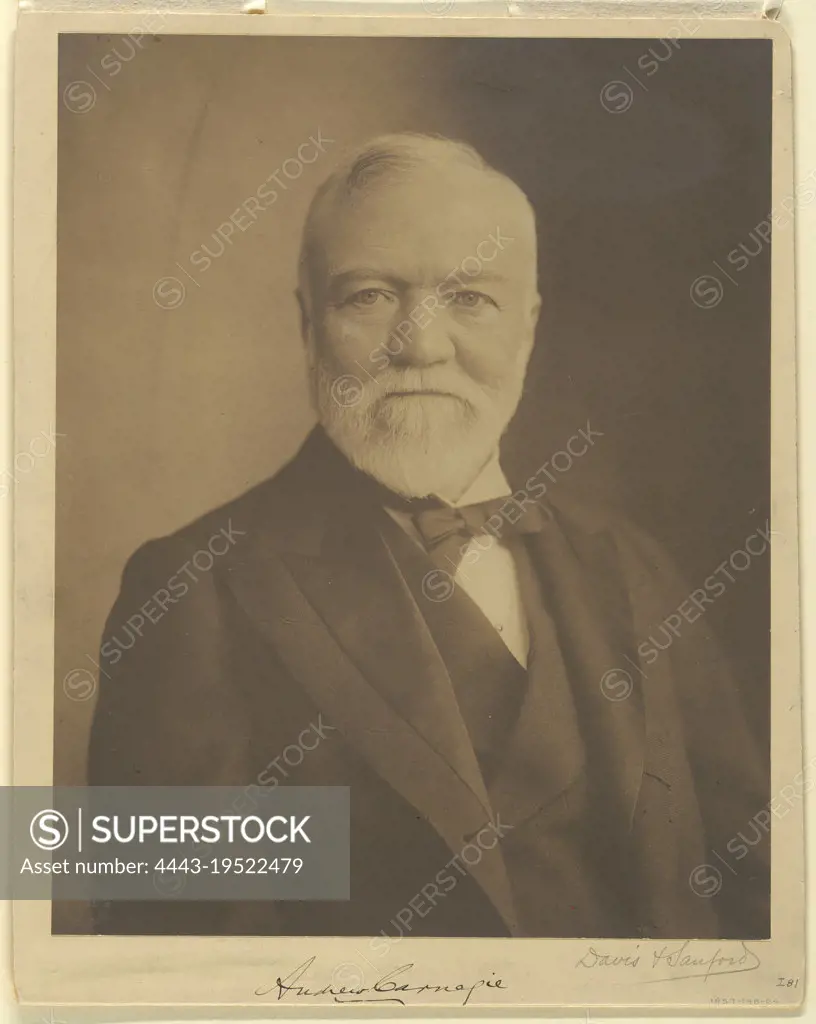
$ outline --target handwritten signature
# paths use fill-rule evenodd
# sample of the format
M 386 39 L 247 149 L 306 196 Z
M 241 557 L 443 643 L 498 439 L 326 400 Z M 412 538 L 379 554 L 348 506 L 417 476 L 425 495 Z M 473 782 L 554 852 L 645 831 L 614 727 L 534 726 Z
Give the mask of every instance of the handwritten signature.
M 399 965 L 369 986 L 352 986 L 327 984 L 315 987 L 298 984 L 317 959 L 313 956 L 300 965 L 285 978 L 277 977 L 272 985 L 259 987 L 255 991 L 255 996 L 262 997 L 274 992 L 279 1002 L 290 994 L 296 997 L 312 997 L 331 996 L 335 1003 L 390 1003 L 404 1005 L 409 994 L 433 993 L 453 993 L 462 995 L 462 1006 L 466 1006 L 475 992 L 481 988 L 506 990 L 507 986 L 500 977 L 480 978 L 475 981 L 440 984 L 420 983 L 409 984 L 404 978 L 416 968 L 414 963 Z
M 720 946 L 710 955 L 700 953 L 695 947 L 694 940 L 688 940 L 674 946 L 664 944 L 661 949 L 653 949 L 648 953 L 641 954 L 639 944 L 633 953 L 619 954 L 599 950 L 592 945 L 575 964 L 575 968 L 638 968 L 642 963 L 649 971 L 668 968 L 671 973 L 663 977 L 646 979 L 650 981 L 669 981 L 693 978 L 707 978 L 757 970 L 761 963 L 759 956 L 743 942 L 739 943 L 741 951 L 735 954 L 726 954 Z

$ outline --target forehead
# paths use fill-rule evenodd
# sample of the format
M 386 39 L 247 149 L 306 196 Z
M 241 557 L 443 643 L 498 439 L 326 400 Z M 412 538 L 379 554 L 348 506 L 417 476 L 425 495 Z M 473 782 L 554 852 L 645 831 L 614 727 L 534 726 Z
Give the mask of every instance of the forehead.
M 374 182 L 365 190 L 332 200 L 323 212 L 313 241 L 321 271 L 331 277 L 364 268 L 405 276 L 443 276 L 457 269 L 467 257 L 490 261 L 484 268 L 511 278 L 528 275 L 535 265 L 535 227 L 532 213 L 523 194 L 509 180 L 469 168 L 417 172 L 409 177 L 390 177 Z

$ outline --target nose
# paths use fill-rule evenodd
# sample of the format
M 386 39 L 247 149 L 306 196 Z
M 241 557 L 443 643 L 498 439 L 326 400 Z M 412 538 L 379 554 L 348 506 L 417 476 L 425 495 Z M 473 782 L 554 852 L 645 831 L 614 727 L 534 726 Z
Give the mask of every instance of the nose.
M 446 362 L 454 358 L 456 350 L 445 315 L 430 302 L 425 304 L 419 301 L 403 311 L 401 320 L 394 330 L 395 337 L 399 340 L 398 351 L 393 360 L 397 365 L 423 367 Z

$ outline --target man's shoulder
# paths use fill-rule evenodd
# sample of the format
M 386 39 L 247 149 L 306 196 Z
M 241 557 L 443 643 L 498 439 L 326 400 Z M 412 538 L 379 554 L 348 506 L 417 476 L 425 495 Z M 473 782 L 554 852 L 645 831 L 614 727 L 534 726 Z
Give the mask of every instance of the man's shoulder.
M 553 517 L 575 550 L 581 555 L 598 553 L 599 557 L 606 556 L 609 565 L 614 558 L 614 564 L 626 572 L 633 580 L 677 575 L 676 565 L 667 547 L 655 538 L 649 530 L 636 521 L 624 510 L 615 504 L 560 494 L 547 500 Z
M 644 540 L 648 542 L 648 533 L 636 523 L 624 509 L 614 503 L 592 499 L 588 497 L 560 493 L 556 495 L 547 495 L 545 500 L 553 519 L 559 523 L 565 531 L 571 534 L 580 534 L 588 537 L 601 538 L 628 543 L 637 543 Z

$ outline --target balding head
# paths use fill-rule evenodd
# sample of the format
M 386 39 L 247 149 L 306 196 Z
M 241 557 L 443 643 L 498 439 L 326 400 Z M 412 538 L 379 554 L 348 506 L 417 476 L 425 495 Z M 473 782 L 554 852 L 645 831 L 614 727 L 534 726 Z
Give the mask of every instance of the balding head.
M 523 191 L 508 177 L 493 168 L 468 144 L 444 138 L 414 133 L 399 133 L 376 137 L 350 153 L 317 190 L 308 210 L 303 230 L 299 266 L 300 292 L 308 301 L 313 285 L 320 286 L 319 276 L 326 270 L 321 237 L 332 227 L 332 221 L 345 218 L 358 220 L 367 207 L 376 209 L 375 196 L 395 204 L 399 191 L 406 202 L 408 219 L 425 214 L 433 218 L 438 207 L 444 208 L 451 219 L 458 215 L 475 229 L 477 220 L 490 221 L 490 214 L 501 217 L 503 230 L 508 234 L 512 221 L 521 237 L 526 269 L 536 289 L 536 247 L 534 210 Z M 464 252 L 457 262 L 468 257 Z
M 389 466 L 373 469 L 359 453 L 387 440 L 399 452 L 411 447 L 411 481 L 382 481 L 405 493 L 438 488 L 442 475 L 467 476 L 498 438 L 518 404 L 538 312 L 535 217 L 528 199 L 513 181 L 490 167 L 469 145 L 438 138 L 409 134 L 379 137 L 351 155 L 318 190 L 309 210 L 304 231 L 300 272 L 300 295 L 304 333 L 314 372 L 318 411 L 326 429 L 352 461 L 381 479 Z M 359 401 L 338 400 L 333 383 L 358 377 L 364 392 Z M 435 447 L 444 437 L 448 444 L 461 434 L 463 446 L 445 461 Z

